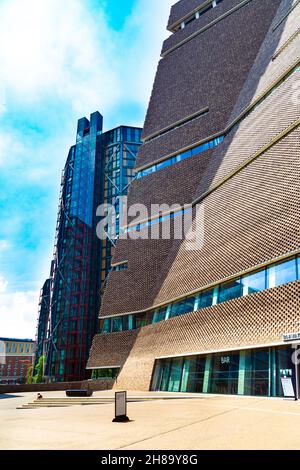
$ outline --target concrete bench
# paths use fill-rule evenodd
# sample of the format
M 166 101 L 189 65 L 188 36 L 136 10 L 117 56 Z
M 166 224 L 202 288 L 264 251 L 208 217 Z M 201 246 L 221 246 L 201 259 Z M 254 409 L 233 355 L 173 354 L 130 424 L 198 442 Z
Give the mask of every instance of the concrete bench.
M 90 397 L 93 395 L 93 391 L 92 390 L 88 390 L 84 389 L 85 390 L 67 390 L 66 393 L 67 397 Z

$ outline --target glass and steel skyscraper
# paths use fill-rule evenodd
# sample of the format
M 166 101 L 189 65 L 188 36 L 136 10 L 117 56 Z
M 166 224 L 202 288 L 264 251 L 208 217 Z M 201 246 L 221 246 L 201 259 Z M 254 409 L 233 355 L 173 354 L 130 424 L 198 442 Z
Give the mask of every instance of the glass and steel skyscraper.
M 110 131 L 103 133 L 103 117 L 97 112 L 91 115 L 90 120 L 83 118 L 78 121 L 76 144 L 71 147 L 62 176 L 61 188 L 54 254 L 49 281 L 48 303 L 42 300 L 38 322 L 36 362 L 43 351 L 46 355 L 45 376 L 54 381 L 72 381 L 86 378 L 86 364 L 93 337 L 98 330 L 98 315 L 103 288 L 111 267 L 111 260 L 114 244 L 113 240 L 102 241 L 97 238 L 96 229 L 97 222 L 96 213 L 98 205 L 105 203 L 114 204 L 118 215 L 119 197 L 126 194 L 134 173 L 135 160 L 141 141 L 141 128 L 122 126 Z

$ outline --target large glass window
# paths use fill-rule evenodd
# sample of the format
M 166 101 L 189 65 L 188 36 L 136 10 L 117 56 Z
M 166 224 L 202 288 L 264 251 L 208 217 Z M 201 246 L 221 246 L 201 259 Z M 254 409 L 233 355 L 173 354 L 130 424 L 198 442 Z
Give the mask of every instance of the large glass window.
M 221 284 L 219 292 L 219 303 L 225 302 L 242 296 L 243 292 L 242 284 L 240 279 L 236 279 L 238 280 L 231 281 L 223 284 Z
M 206 362 L 206 356 L 198 357 L 192 357 L 186 358 L 184 362 L 182 382 L 181 390 L 182 392 L 197 393 L 202 393 L 203 389 L 204 378 Z
M 243 291 L 244 295 L 250 295 L 265 290 L 267 287 L 267 279 L 266 270 L 264 269 L 262 270 L 252 274 L 247 275 L 242 278 Z
M 111 331 L 111 319 L 109 318 L 103 321 L 101 330 L 103 334 L 110 333 Z
M 148 325 L 147 318 L 147 317 L 146 313 L 140 313 L 142 314 L 137 314 L 135 319 L 136 321 L 136 327 L 137 329 Z
M 165 320 L 166 319 L 167 307 L 163 307 L 163 308 L 158 309 L 154 312 L 153 319 L 153 323 L 158 323 Z
M 123 326 L 122 317 L 117 317 L 112 319 L 112 331 L 115 332 L 121 332 L 123 328 Z
M 122 327 L 123 331 L 128 331 L 129 329 L 129 316 L 123 316 L 122 319 Z
M 198 306 L 199 309 L 203 309 L 209 307 L 213 305 L 214 291 L 214 289 L 210 289 L 201 293 L 200 296 Z
M 275 287 L 295 281 L 297 279 L 296 260 L 294 257 L 293 259 L 277 264 L 274 266 L 275 274 Z
M 269 380 L 270 360 L 269 349 L 265 349 L 259 350 L 246 351 L 243 356 L 244 364 L 245 375 L 244 382 L 244 395 L 264 396 L 268 396 L 270 392 L 269 385 Z
M 120 369 L 118 368 L 114 368 L 112 369 L 99 369 L 93 370 L 92 375 L 92 380 L 99 380 L 112 379 L 116 379 L 118 376 Z
M 160 360 L 159 366 L 162 367 L 161 377 L 160 380 L 160 384 L 159 389 L 162 391 L 168 391 L 169 384 L 169 380 L 171 367 L 171 360 L 167 360 L 162 362 Z
M 149 312 L 143 312 L 139 314 L 131 316 L 132 321 L 128 322 L 129 316 L 119 317 L 113 320 L 109 319 L 101 322 L 101 331 L 108 334 L 111 330 L 110 322 L 112 321 L 112 331 L 124 331 L 139 328 L 171 318 L 185 314 L 192 313 L 195 309 L 199 310 L 210 307 L 213 305 L 224 302 L 244 296 L 260 292 L 271 287 L 275 287 L 292 282 L 300 278 L 300 257 L 294 257 L 294 258 L 272 265 L 268 267 L 243 276 L 210 289 L 202 292 L 195 296 L 189 297 Z
M 171 367 L 169 380 L 168 389 L 169 392 L 179 392 L 180 390 L 182 372 L 183 362 L 183 358 L 178 358 L 180 359 L 173 359 L 171 362 Z
M 274 396 L 283 397 L 281 378 L 290 378 L 295 379 L 295 371 L 292 359 L 293 349 L 289 346 L 278 347 L 219 353 L 207 356 L 201 356 L 181 357 L 156 361 L 153 377 L 152 390 L 198 393 L 206 392 L 220 394 L 259 396 Z
M 174 317 L 193 312 L 194 310 L 195 301 L 195 297 L 191 297 L 175 303 L 171 306 L 170 318 Z
M 227 353 L 217 354 L 213 356 L 210 384 L 210 393 L 223 394 L 238 394 L 239 363 L 240 356 L 239 352 L 236 353 Z

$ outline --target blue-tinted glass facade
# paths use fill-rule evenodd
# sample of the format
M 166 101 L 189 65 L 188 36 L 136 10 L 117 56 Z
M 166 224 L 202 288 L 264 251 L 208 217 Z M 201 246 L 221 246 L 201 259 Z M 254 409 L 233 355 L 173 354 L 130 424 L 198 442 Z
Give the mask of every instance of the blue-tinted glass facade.
M 161 170 L 172 165 L 180 162 L 184 160 L 193 156 L 214 148 L 216 147 L 224 140 L 225 136 L 221 136 L 219 137 L 192 148 L 188 150 L 178 154 L 166 159 L 161 162 L 151 166 L 137 173 L 137 179 L 139 179 Z
M 35 361 L 35 365 L 37 365 L 38 360 L 44 353 L 44 345 L 47 338 L 48 321 L 50 309 L 50 299 L 51 279 L 46 280 L 40 293 L 39 306 L 38 320 L 36 336 L 37 339 L 36 344 Z
M 270 288 L 277 287 L 300 279 L 300 255 L 275 263 L 273 263 L 262 269 L 254 271 L 227 282 L 221 283 L 210 289 L 201 291 L 197 294 L 193 296 L 187 297 L 177 302 L 174 302 L 144 313 L 142 312 L 136 315 L 132 315 L 133 319 L 133 328 L 139 328 L 154 323 L 167 320 L 178 316 L 190 313 L 245 296 L 254 294 Z M 108 330 L 106 326 L 101 328 L 102 333 L 114 332 L 113 325 L 110 324 L 111 330 Z
M 292 360 L 294 349 L 288 346 L 270 347 L 259 349 L 253 349 L 237 351 L 231 351 L 214 354 L 191 356 L 157 360 L 155 365 L 151 389 L 157 391 L 236 395 L 242 395 L 266 397 L 283 397 L 282 378 L 291 378 L 295 387 L 295 366 Z
M 100 204 L 107 203 L 114 204 L 118 214 L 118 197 L 126 194 L 132 178 L 136 155 L 141 142 L 141 129 L 122 126 L 111 131 L 103 133 L 103 117 L 97 112 L 92 114 L 90 120 L 83 118 L 78 121 L 76 144 L 70 150 L 62 178 L 54 257 L 51 268 L 50 291 L 50 304 L 47 315 L 39 321 L 39 331 L 47 330 L 47 337 L 43 338 L 38 333 L 38 342 L 41 346 L 37 359 L 43 350 L 47 355 L 45 375 L 55 381 L 69 381 L 87 378 L 86 364 L 94 335 L 99 332 L 99 313 L 101 298 L 106 278 L 111 269 L 112 245 L 110 240 L 102 241 L 97 238 L 96 228 L 98 221 L 96 215 L 97 208 Z M 113 321 L 113 328 L 117 331 L 127 328 L 125 320 Z M 111 330 L 111 322 L 106 326 L 107 332 Z

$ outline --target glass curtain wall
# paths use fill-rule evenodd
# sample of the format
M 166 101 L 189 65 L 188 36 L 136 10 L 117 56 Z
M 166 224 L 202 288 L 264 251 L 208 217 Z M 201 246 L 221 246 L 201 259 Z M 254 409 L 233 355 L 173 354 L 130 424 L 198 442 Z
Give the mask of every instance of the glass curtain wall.
M 279 262 L 237 278 L 228 282 L 222 283 L 208 290 L 203 290 L 197 294 L 169 304 L 148 312 L 142 312 L 133 316 L 133 321 L 125 324 L 129 324 L 134 328 L 139 328 L 150 324 L 159 322 L 207 308 L 245 296 L 256 294 L 265 290 L 281 286 L 300 279 L 300 255 L 298 255 L 283 261 Z M 102 333 L 116 332 L 116 330 L 107 329 L 107 323 L 104 328 L 101 329 Z
M 282 377 L 295 379 L 295 367 L 292 362 L 292 355 L 294 351 L 290 346 L 281 346 L 272 348 L 256 349 L 208 355 L 164 359 L 156 361 L 152 386 L 152 390 L 158 391 L 239 395 L 274 397 L 282 397 L 283 393 L 281 381 Z

